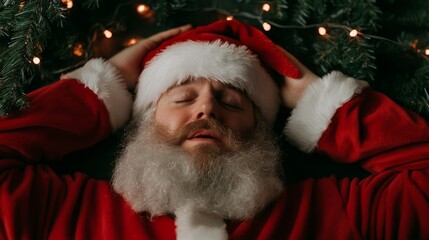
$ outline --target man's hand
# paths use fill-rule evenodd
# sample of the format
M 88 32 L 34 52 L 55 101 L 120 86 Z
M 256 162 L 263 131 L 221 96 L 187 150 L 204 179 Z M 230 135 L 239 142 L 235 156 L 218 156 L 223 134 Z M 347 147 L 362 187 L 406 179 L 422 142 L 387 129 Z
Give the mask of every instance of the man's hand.
M 285 77 L 284 82 L 281 87 L 281 92 L 283 103 L 286 107 L 291 108 L 295 108 L 299 100 L 300 100 L 308 86 L 319 78 L 317 75 L 312 72 L 300 62 L 292 55 L 281 47 L 278 48 L 285 53 L 289 60 L 298 67 L 302 75 L 300 79 L 296 79 Z
M 117 67 L 121 74 L 126 84 L 128 89 L 133 90 L 137 84 L 138 77 L 143 69 L 142 68 L 141 64 L 144 57 L 149 51 L 157 47 L 159 44 L 168 39 L 192 28 L 191 24 L 183 26 L 164 31 L 142 40 L 130 47 L 126 48 L 115 55 L 107 61 Z

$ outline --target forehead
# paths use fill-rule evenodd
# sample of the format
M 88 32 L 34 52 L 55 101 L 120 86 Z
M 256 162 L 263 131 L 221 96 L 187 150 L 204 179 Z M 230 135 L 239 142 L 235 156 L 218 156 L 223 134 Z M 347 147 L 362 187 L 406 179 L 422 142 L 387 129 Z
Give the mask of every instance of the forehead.
M 190 78 L 182 82 L 181 84 L 170 87 L 164 94 L 169 92 L 173 90 L 174 91 L 180 91 L 180 89 L 186 90 L 184 89 L 194 88 L 198 89 L 203 86 L 206 85 L 210 86 L 213 90 L 231 90 L 240 94 L 248 98 L 248 94 L 245 91 L 238 88 L 230 84 L 222 83 L 221 81 L 213 80 L 201 77 L 199 78 Z

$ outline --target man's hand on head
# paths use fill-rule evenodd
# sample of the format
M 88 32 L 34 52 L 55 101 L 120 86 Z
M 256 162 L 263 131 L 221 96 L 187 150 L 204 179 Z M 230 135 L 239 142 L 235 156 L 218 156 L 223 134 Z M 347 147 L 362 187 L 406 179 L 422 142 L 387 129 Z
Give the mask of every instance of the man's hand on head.
M 140 41 L 134 45 L 124 49 L 109 59 L 108 61 L 112 64 L 117 67 L 123 78 L 129 90 L 133 90 L 137 84 L 138 77 L 143 69 L 142 68 L 141 64 L 144 57 L 149 51 L 155 48 L 164 41 L 179 34 L 188 30 L 193 27 L 190 25 L 186 25 L 179 27 L 175 28 L 158 33 Z
M 291 54 L 285 50 L 283 48 L 279 47 L 280 50 L 285 53 L 285 54 L 290 61 L 298 67 L 302 75 L 300 79 L 295 79 L 287 77 L 284 78 L 284 81 L 281 87 L 281 92 L 283 103 L 286 107 L 291 108 L 295 108 L 299 100 L 300 100 L 308 86 L 319 78 L 319 77 L 311 71 L 298 60 Z

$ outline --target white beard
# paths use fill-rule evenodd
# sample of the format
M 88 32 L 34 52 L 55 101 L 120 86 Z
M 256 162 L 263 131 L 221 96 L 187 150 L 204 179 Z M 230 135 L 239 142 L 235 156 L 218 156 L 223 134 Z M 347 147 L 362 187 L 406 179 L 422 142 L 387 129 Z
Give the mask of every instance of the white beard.
M 195 209 L 226 219 L 249 219 L 262 210 L 268 204 L 278 197 L 283 188 L 280 178 L 279 150 L 269 129 L 258 124 L 252 139 L 243 144 L 239 151 L 228 153 L 212 158 L 207 166 L 200 168 L 192 157 L 183 151 L 180 147 L 165 143 L 160 139 L 152 122 L 146 120 L 137 128 L 117 162 L 114 172 L 112 183 L 115 190 L 124 197 L 136 212 L 146 212 L 153 216 L 172 213 L 185 206 L 191 206 Z

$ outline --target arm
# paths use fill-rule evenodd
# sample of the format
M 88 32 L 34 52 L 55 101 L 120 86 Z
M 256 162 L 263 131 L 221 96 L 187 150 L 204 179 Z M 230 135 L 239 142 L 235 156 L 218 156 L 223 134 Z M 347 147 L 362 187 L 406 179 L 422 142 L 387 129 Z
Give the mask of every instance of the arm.
M 27 162 L 33 163 L 42 160 L 52 161 L 61 159 L 64 154 L 84 148 L 88 147 L 107 136 L 111 130 L 107 111 L 103 104 L 93 92 L 74 79 L 73 81 L 60 81 L 32 92 L 28 96 L 30 107 L 24 110 L 0 119 L 0 161 L 6 158 L 18 158 Z
M 327 155 L 335 161 L 345 163 L 360 163 L 367 171 L 376 172 L 408 162 L 414 162 L 410 157 L 410 153 L 417 159 L 429 158 L 429 124 L 415 113 L 402 108 L 387 97 L 368 88 L 368 83 L 351 78 L 339 72 L 333 72 L 321 78 L 314 74 L 289 53 L 281 49 L 290 60 L 299 67 L 303 74 L 300 80 L 285 77 L 282 89 L 282 94 L 284 105 L 293 109 L 292 114 L 284 130 L 285 134 L 289 140 L 305 152 L 316 151 Z M 378 160 L 385 157 L 392 161 Z
M 339 72 L 333 72 L 321 78 L 312 82 L 303 94 L 292 114 L 284 131 L 288 138 L 302 150 L 308 152 L 314 151 L 325 154 L 335 161 L 343 163 L 358 163 L 367 170 L 374 173 L 393 168 L 406 169 L 424 162 L 429 158 L 429 124 L 415 113 L 402 108 L 387 97 L 368 88 L 366 83 L 349 77 Z
M 30 107 L 22 111 L 0 119 L 0 149 L 4 156 L 9 155 L 17 155 L 30 162 L 36 162 L 41 159 L 48 160 L 56 160 L 68 153 L 86 148 L 105 138 L 111 131 L 122 127 L 129 120 L 132 104 L 132 98 L 127 89 L 133 89 L 137 83 L 138 75 L 142 71 L 141 60 L 147 51 L 155 47 L 161 42 L 190 28 L 190 26 L 184 26 L 156 34 L 120 52 L 107 61 L 100 59 L 92 59 L 82 67 L 63 76 L 61 81 L 37 90 L 29 94 Z
M 316 180 L 318 190 L 324 189 L 316 196 L 312 196 L 315 208 L 326 209 L 341 209 L 347 216 L 340 222 L 347 225 L 348 220 L 363 239 L 428 239 L 429 231 L 426 227 L 426 220 L 429 216 L 429 124 L 416 114 L 402 108 L 385 96 L 366 87 L 365 83 L 348 77 L 338 72 L 333 72 L 321 78 L 314 78 L 304 89 L 285 128 L 285 133 L 289 139 L 304 151 L 309 152 L 313 151 L 327 155 L 335 161 L 342 163 L 355 163 L 359 164 L 373 174 L 361 180 L 347 178 L 339 180 L 334 177 Z M 303 84 L 297 80 L 296 85 Z
M 29 94 L 30 107 L 24 110 L 0 119 L 0 239 L 25 239 L 29 237 L 39 239 L 66 239 L 70 238 L 83 239 L 108 238 L 126 239 L 125 235 L 132 231 L 143 232 L 138 229 L 141 223 L 139 216 L 134 214 L 122 198 L 114 193 L 107 182 L 95 180 L 81 173 L 60 174 L 44 164 L 32 164 L 43 161 L 59 161 L 64 154 L 86 148 L 106 137 L 113 130 L 122 126 L 128 119 L 131 109 L 131 97 L 124 82 L 133 78 L 122 77 L 124 69 L 115 65 L 117 60 L 126 65 L 137 60 L 139 55 L 145 55 L 144 51 L 137 53 L 126 49 L 108 61 L 97 59 L 90 60 L 84 67 L 64 76 L 63 80 L 39 89 Z M 183 28 L 164 32 L 148 39 L 135 46 L 144 47 L 146 42 L 153 44 L 181 31 Z M 94 231 L 87 231 L 89 224 L 94 227 Z

